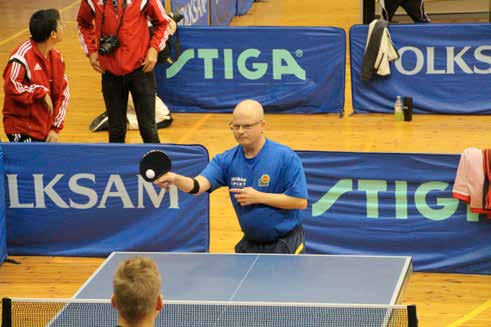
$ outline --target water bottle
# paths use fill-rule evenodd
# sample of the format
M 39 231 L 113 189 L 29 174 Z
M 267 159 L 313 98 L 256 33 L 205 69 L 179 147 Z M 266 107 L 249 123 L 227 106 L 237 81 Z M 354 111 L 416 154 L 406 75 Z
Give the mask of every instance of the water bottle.
M 401 96 L 397 96 L 394 106 L 394 117 L 396 121 L 402 121 L 404 120 L 403 109 L 403 105 L 402 101 Z

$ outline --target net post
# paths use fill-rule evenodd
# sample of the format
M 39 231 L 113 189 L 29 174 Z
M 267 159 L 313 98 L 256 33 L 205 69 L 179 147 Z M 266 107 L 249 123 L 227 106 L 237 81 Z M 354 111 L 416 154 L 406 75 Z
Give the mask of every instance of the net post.
M 418 322 L 416 310 L 416 305 L 409 305 L 407 306 L 408 312 L 408 327 L 418 327 Z
M 11 327 L 12 325 L 12 317 L 11 313 L 12 301 L 10 298 L 2 298 L 2 322 L 1 327 Z

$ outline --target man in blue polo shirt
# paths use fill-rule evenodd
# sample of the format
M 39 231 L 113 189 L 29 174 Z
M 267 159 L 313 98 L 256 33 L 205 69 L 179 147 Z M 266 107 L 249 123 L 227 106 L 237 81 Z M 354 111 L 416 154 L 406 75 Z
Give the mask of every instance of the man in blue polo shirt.
M 175 184 L 180 190 L 193 194 L 199 194 L 207 191 L 211 192 L 220 187 L 228 185 L 232 202 L 240 223 L 244 236 L 234 249 L 238 253 L 304 253 L 304 235 L 300 210 L 307 208 L 307 188 L 305 175 L 300 158 L 289 148 L 266 138 L 264 134 L 265 127 L 264 112 L 261 104 L 253 100 L 246 100 L 239 103 L 234 110 L 230 127 L 239 145 L 216 156 L 198 176 L 191 178 L 170 172 L 157 179 L 156 185 L 166 188 Z

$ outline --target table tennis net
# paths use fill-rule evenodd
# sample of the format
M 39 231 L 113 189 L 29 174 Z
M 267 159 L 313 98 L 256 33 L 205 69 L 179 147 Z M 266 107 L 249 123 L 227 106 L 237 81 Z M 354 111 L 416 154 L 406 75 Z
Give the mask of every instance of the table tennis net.
M 345 327 L 417 327 L 416 306 L 396 305 L 365 305 L 289 303 L 225 302 L 165 301 L 164 308 L 156 319 L 155 326 L 192 327 L 300 327 Z M 58 327 L 100 326 L 115 327 L 117 323 L 117 313 L 108 300 L 56 299 L 32 299 L 4 298 L 2 302 L 2 327 L 43 327 L 47 326 Z

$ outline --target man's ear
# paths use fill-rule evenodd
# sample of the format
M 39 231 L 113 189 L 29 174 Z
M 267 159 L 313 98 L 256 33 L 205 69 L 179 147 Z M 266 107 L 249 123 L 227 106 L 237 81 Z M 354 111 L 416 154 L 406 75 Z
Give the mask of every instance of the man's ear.
M 160 293 L 157 299 L 156 307 L 156 311 L 160 311 L 162 310 L 164 305 L 163 302 L 163 298 L 161 294 Z
M 111 298 L 111 304 L 113 307 L 113 308 L 117 310 L 117 307 L 114 294 L 113 294 Z

